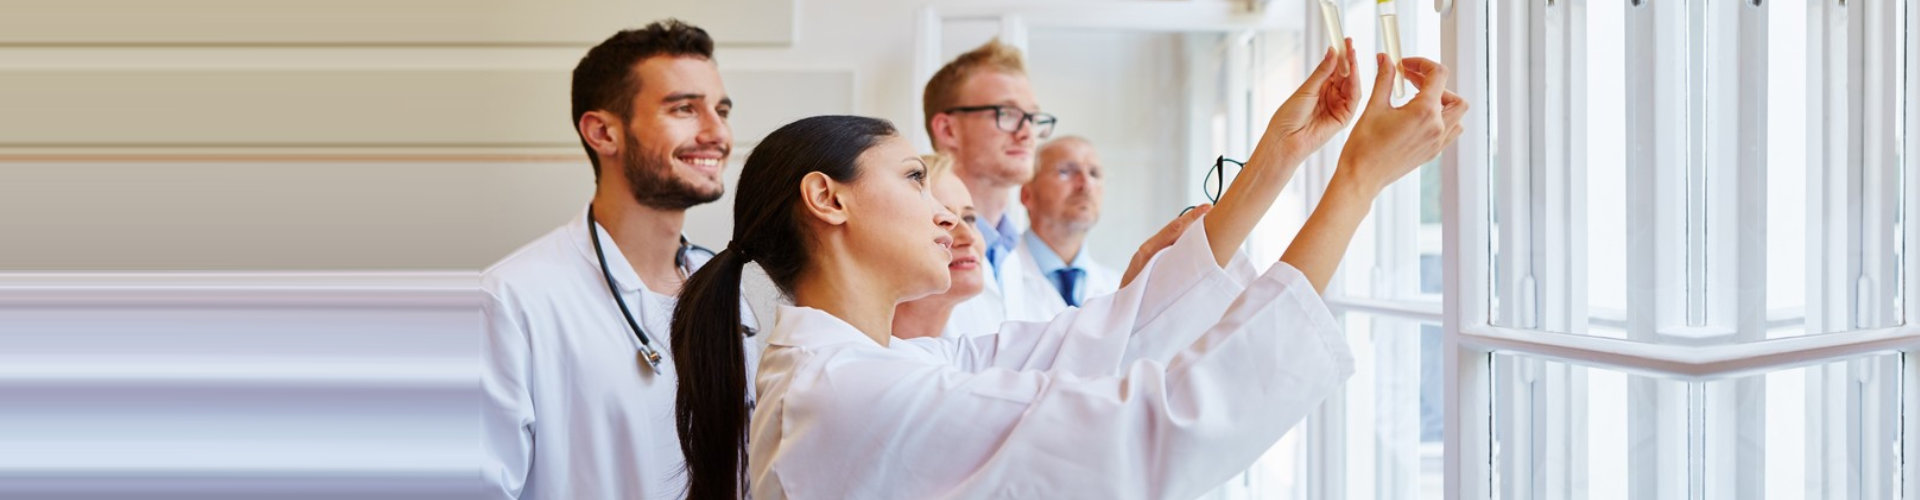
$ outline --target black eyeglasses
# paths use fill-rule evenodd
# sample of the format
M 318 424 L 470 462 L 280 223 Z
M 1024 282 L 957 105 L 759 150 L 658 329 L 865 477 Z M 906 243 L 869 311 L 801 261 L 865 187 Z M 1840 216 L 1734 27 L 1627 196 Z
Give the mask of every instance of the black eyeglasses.
M 1244 167 L 1244 162 L 1219 156 L 1203 178 L 1202 191 L 1210 203 L 1217 203 L 1223 192 L 1227 183 L 1225 168 L 1225 164 L 1230 162 L 1239 167 Z M 1196 207 L 1190 206 L 1180 212 L 1183 214 Z
M 1057 121 L 1056 117 L 1050 114 L 1042 113 L 1028 113 L 1015 107 L 1002 105 L 985 105 L 958 107 L 947 109 L 942 113 L 961 113 L 993 110 L 995 123 L 1000 130 L 1011 133 L 1018 131 L 1022 124 L 1031 124 L 1033 131 L 1037 138 L 1044 139 L 1049 137 Z

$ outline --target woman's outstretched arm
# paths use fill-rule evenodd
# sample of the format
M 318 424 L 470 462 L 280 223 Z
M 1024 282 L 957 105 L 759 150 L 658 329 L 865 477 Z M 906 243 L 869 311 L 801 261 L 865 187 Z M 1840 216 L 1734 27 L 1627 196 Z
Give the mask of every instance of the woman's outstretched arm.
M 1319 65 L 1301 86 L 1274 114 L 1247 162 L 1222 195 L 1204 223 L 1217 264 L 1225 267 L 1304 160 L 1354 120 L 1361 97 L 1351 42 L 1348 38 L 1345 50 L 1336 52 L 1330 48 Z

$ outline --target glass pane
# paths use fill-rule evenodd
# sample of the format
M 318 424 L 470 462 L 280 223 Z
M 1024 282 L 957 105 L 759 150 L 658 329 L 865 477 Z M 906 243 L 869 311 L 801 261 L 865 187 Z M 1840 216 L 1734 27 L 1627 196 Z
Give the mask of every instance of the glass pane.
M 1857 109 L 1847 94 L 1873 94 L 1862 82 L 1873 78 L 1849 74 L 1849 46 L 1832 42 L 1846 36 L 1846 24 L 1833 22 L 1846 12 L 1814 2 L 1769 2 L 1769 43 L 1780 49 L 1768 53 L 1767 200 L 1766 222 L 1768 338 L 1904 324 L 1899 266 L 1902 202 L 1896 187 L 1903 184 L 1904 159 L 1871 156 L 1871 149 L 1849 147 L 1850 141 L 1871 141 L 1884 117 L 1874 113 L 1873 97 L 1860 97 Z M 1905 31 L 1896 27 L 1886 42 L 1867 42 L 1894 50 L 1889 58 L 1903 59 Z M 1841 126 L 1851 121 L 1864 121 L 1866 130 Z M 1893 98 L 1904 101 L 1904 91 Z M 1810 80 L 1808 74 L 1824 75 Z
M 1808 161 L 1770 161 L 1767 167 L 1767 306 L 1769 310 L 1801 317 L 1795 323 L 1803 327 L 1806 302 L 1807 269 L 1808 173 Z M 1769 52 L 1767 82 L 1768 129 L 1768 158 L 1775 159 L 1808 158 L 1808 140 L 1807 57 L 1782 50 Z M 1769 30 L 1781 46 L 1806 46 L 1808 39 L 1806 15 L 1809 6 L 1803 2 L 1783 2 L 1788 5 L 1774 5 L 1769 13 Z
M 1500 498 L 1701 498 L 1786 499 L 1839 497 L 1892 498 L 1898 470 L 1899 382 L 1903 368 L 1898 354 L 1882 354 L 1749 376 L 1700 382 L 1665 379 L 1508 354 L 1493 356 L 1493 444 L 1496 485 Z
M 1440 325 L 1364 314 L 1345 314 L 1344 319 L 1348 338 L 1356 356 L 1357 370 L 1344 395 L 1346 488 L 1347 498 L 1377 498 L 1381 499 L 1444 498 L 1444 387 Z
M 1500 326 L 1668 343 L 1716 344 L 1904 325 L 1901 221 L 1907 160 L 1896 155 L 1903 127 L 1892 112 L 1906 97 L 1897 63 L 1905 58 L 1905 29 L 1869 30 L 1867 45 L 1889 49 L 1865 58 L 1864 69 L 1850 69 L 1863 55 L 1849 54 L 1847 10 L 1825 2 L 1694 2 L 1662 10 L 1657 23 L 1647 21 L 1652 4 L 1604 9 L 1574 9 L 1563 3 L 1529 4 L 1533 12 L 1494 13 L 1496 33 L 1512 14 L 1546 21 L 1499 34 L 1544 39 L 1541 50 L 1572 50 L 1578 57 L 1528 55 L 1524 44 L 1491 44 L 1495 148 L 1489 175 L 1490 318 Z M 1654 61 L 1628 60 L 1631 27 L 1655 25 L 1668 40 Z M 1738 92 L 1762 88 L 1765 123 L 1757 137 L 1729 132 L 1749 107 Z M 1753 58 L 1739 42 L 1742 28 L 1765 30 L 1765 57 Z M 1648 94 L 1683 111 L 1677 114 L 1631 114 Z M 1740 141 L 1760 141 L 1765 169 L 1746 165 Z M 1660 150 L 1658 169 L 1634 167 L 1636 151 Z M 1871 16 L 1894 15 L 1904 3 L 1858 5 Z M 1686 123 L 1645 134 L 1648 116 Z M 1747 28 L 1740 21 L 1753 9 L 1767 9 L 1766 23 Z M 1652 225 L 1633 214 L 1651 209 Z M 1532 94 L 1501 96 L 1505 87 Z M 1647 319 L 1629 332 L 1629 318 Z M 1512 12 L 1519 4 L 1492 2 Z
M 1377 200 L 1371 213 L 1358 229 L 1340 268 L 1340 295 L 1408 301 L 1438 302 L 1443 288 L 1442 234 L 1439 209 L 1440 167 L 1437 161 L 1425 165 L 1392 186 Z
M 1627 228 L 1626 177 L 1624 148 L 1599 146 L 1625 143 L 1625 48 L 1619 43 L 1588 43 L 1586 47 L 1587 88 L 1589 103 L 1586 109 L 1586 167 L 1581 174 L 1585 185 L 1587 262 L 1585 291 L 1588 298 L 1589 334 L 1617 337 L 1625 337 L 1624 325 L 1627 302 Z M 1624 9 L 1587 9 L 1585 23 L 1591 39 L 1606 40 L 1605 34 L 1625 33 Z

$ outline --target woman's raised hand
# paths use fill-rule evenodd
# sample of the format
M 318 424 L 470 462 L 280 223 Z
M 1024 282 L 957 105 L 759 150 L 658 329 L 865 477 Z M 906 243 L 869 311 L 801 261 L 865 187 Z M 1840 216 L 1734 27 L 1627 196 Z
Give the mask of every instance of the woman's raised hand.
M 1424 58 L 1406 58 L 1401 62 L 1407 78 L 1420 89 L 1411 100 L 1399 107 L 1392 106 L 1390 97 L 1394 68 L 1383 53 L 1376 57 L 1380 68 L 1369 104 L 1347 139 L 1334 179 L 1353 183 L 1365 192 L 1374 193 L 1435 157 L 1463 131 L 1461 121 L 1469 106 L 1465 100 L 1444 87 L 1450 70 L 1438 63 Z
M 1330 47 L 1320 63 L 1301 86 L 1272 116 L 1262 138 L 1263 146 L 1271 145 L 1280 148 L 1277 152 L 1289 158 L 1288 164 L 1299 164 L 1308 155 L 1322 146 L 1334 135 L 1354 121 L 1361 98 L 1361 89 L 1355 69 L 1356 61 L 1351 38 L 1345 40 L 1345 49 L 1337 51 Z

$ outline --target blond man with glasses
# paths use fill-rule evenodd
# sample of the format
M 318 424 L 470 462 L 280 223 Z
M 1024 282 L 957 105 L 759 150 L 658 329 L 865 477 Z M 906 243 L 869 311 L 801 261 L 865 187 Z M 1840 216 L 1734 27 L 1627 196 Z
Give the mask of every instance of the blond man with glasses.
M 1055 311 L 1039 306 L 1030 290 L 1047 290 L 1028 286 L 1017 246 L 1028 225 L 1025 210 L 1018 203 L 1018 190 L 1032 178 L 1038 143 L 1051 135 L 1058 118 L 1041 111 L 1025 70 L 1023 58 L 1015 48 L 994 40 L 956 57 L 929 78 L 923 97 L 924 125 L 936 151 L 954 158 L 953 170 L 972 195 L 988 273 L 984 292 L 956 308 L 944 335 L 967 335 L 992 332 L 1004 321 L 1036 321 L 1050 319 Z

